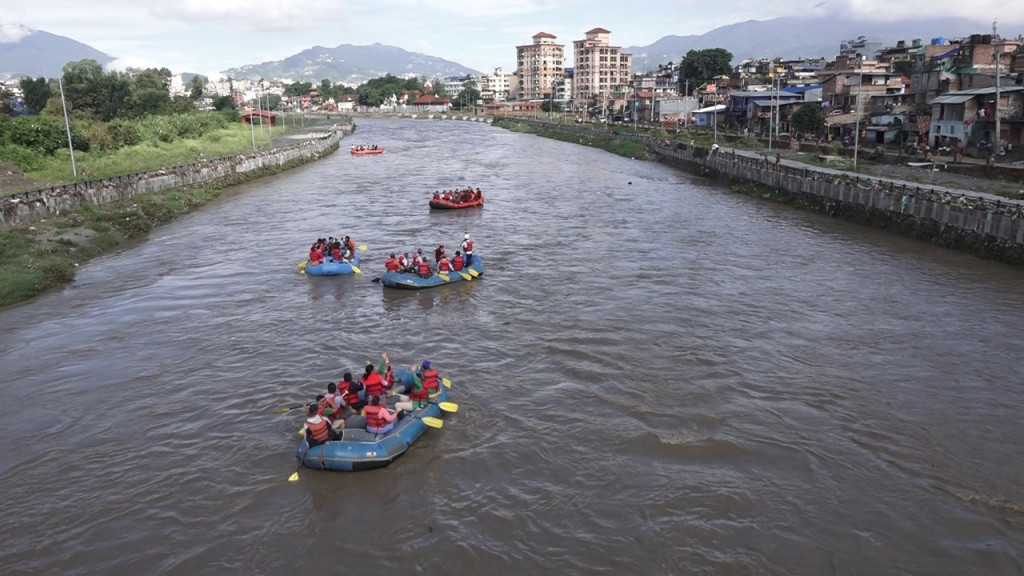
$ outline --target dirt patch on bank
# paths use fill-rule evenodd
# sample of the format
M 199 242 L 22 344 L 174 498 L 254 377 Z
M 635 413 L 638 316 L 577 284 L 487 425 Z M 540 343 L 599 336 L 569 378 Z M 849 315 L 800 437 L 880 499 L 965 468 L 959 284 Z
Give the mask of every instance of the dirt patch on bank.
M 17 165 L 0 161 L 0 196 L 5 196 L 21 192 L 39 188 L 41 186 L 37 182 L 25 176 L 21 169 Z

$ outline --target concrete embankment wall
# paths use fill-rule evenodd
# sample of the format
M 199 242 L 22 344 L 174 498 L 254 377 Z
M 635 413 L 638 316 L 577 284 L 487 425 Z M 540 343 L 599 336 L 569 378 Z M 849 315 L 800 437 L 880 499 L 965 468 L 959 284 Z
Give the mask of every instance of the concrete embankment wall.
M 777 166 L 773 163 L 733 154 L 723 148 L 713 153 L 708 149 L 657 139 L 646 135 L 625 133 L 625 129 L 610 131 L 585 125 L 577 126 L 529 122 L 543 131 L 571 131 L 583 136 L 642 142 L 651 154 L 661 160 L 692 172 L 718 179 L 729 184 L 735 190 L 772 201 L 784 203 L 928 241 L 939 245 L 1014 264 L 1024 264 L 1024 206 L 1021 202 L 967 194 L 956 194 L 879 179 L 868 179 L 854 175 L 805 167 Z
M 207 185 L 265 168 L 296 165 L 311 161 L 337 150 L 341 137 L 354 129 L 353 125 L 340 125 L 293 145 L 236 156 L 222 158 L 101 180 L 73 184 L 28 192 L 0 199 L 0 229 L 24 223 L 88 203 L 100 205 L 127 199 L 139 194 L 165 191 L 183 187 Z

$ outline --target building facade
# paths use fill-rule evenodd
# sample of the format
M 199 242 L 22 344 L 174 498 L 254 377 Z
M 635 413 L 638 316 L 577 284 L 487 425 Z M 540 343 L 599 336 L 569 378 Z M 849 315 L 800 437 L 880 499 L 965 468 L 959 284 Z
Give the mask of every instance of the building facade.
M 622 53 L 621 47 L 610 45 L 610 31 L 602 28 L 595 28 L 585 33 L 585 39 L 574 41 L 574 76 L 572 90 L 573 103 L 578 107 L 596 105 L 604 108 L 630 90 L 632 54 Z
M 557 44 L 555 35 L 544 32 L 539 32 L 533 36 L 533 44 L 517 46 L 517 70 L 516 74 L 518 81 L 516 96 L 518 100 L 539 100 L 552 97 L 556 81 L 564 76 L 564 45 Z

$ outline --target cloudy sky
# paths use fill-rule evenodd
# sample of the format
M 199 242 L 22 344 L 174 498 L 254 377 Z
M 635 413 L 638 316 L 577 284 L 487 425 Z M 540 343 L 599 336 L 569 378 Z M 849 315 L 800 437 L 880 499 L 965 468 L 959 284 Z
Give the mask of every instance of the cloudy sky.
M 15 24 L 72 38 L 120 59 L 120 66 L 166 67 L 175 72 L 198 72 L 210 75 L 231 67 L 282 59 L 313 46 L 385 44 L 444 58 L 486 73 L 501 65 L 507 70 L 515 69 L 515 45 L 528 44 L 536 32 L 549 32 L 568 47 L 592 27 L 610 29 L 613 46 L 648 45 L 667 35 L 701 34 L 719 26 L 752 19 L 762 20 L 780 16 L 831 13 L 837 17 L 866 16 L 879 19 L 921 16 L 960 16 L 1022 22 L 1024 11 L 1010 9 L 1014 2 L 990 0 L 830 0 L 773 0 L 721 0 L 714 2 L 691 0 L 652 0 L 632 2 L 617 0 L 21 0 L 10 0 L 0 12 L 0 42 L 17 34 Z

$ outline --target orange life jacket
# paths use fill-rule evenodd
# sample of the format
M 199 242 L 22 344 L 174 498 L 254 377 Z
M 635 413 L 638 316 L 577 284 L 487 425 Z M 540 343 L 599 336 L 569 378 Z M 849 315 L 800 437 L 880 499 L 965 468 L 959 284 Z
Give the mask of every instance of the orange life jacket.
M 418 272 L 420 276 L 424 277 L 428 277 L 432 275 L 428 262 L 424 259 L 421 259 L 418 265 Z
M 317 416 L 306 419 L 306 425 L 310 433 L 312 440 L 316 442 L 324 442 L 328 440 L 330 435 L 330 426 L 325 418 Z

